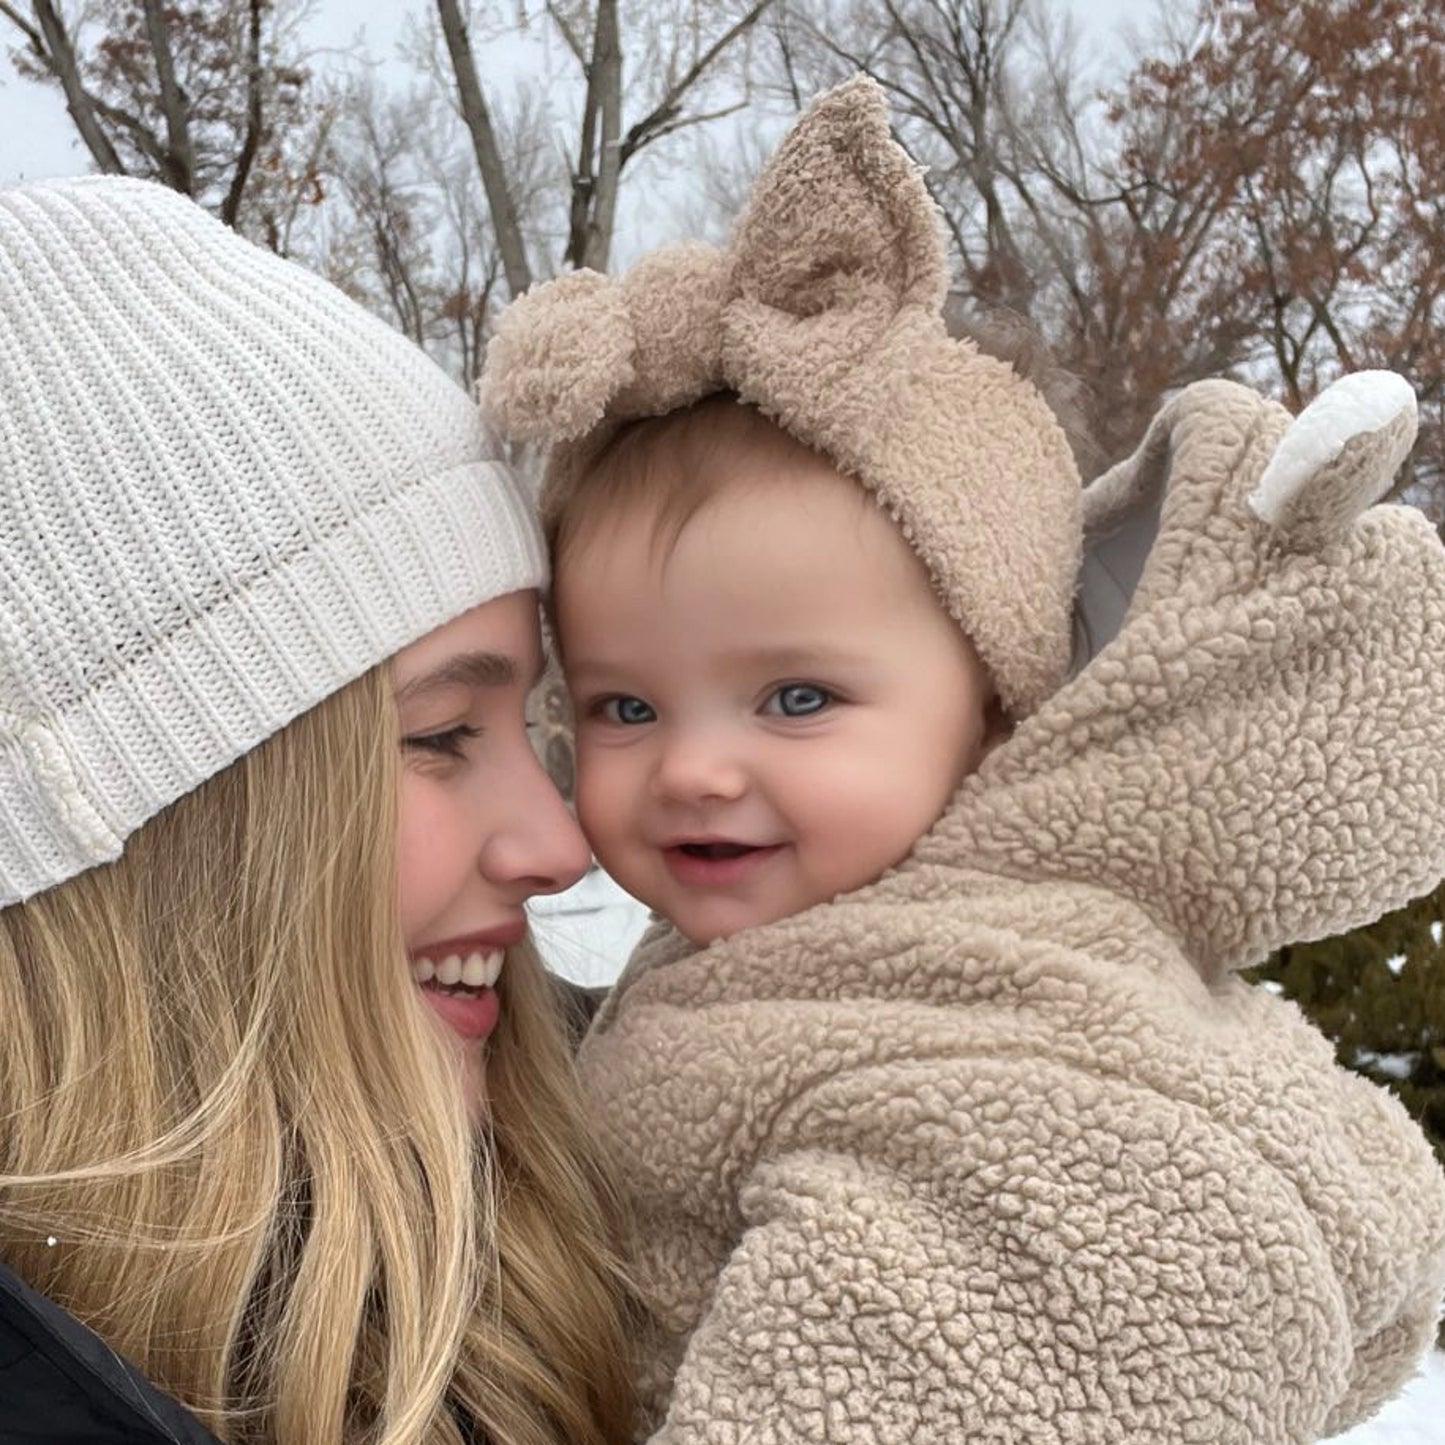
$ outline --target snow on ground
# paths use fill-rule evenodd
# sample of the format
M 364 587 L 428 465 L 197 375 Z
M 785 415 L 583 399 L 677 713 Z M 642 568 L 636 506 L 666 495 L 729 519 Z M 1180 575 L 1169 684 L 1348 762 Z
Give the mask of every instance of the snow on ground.
M 534 899 L 529 906 L 533 916 L 533 933 L 549 966 L 567 978 L 587 986 L 608 986 L 616 977 L 647 924 L 647 909 L 620 889 L 605 873 L 595 866 L 577 885 L 561 894 Z M 1334 1439 L 1331 1445 L 1445 1445 L 1445 1354 L 1433 1350 L 1412 1382 L 1371 1421 Z
M 550 969 L 571 981 L 589 987 L 611 985 L 647 925 L 648 910 L 619 887 L 595 864 L 577 884 L 562 893 L 534 898 L 528 905 L 534 939 Z
M 1359 1427 L 1335 1438 L 1330 1445 L 1441 1445 L 1445 1440 L 1445 1354 L 1437 1350 L 1430 1352 L 1421 1370 L 1401 1394 L 1392 1401 L 1373 1419 Z

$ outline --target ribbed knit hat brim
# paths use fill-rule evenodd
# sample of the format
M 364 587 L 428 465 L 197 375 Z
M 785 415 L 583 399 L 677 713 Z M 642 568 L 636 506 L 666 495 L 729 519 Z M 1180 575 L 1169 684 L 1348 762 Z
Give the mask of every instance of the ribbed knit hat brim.
M 428 357 L 321 279 L 242 240 L 184 198 L 145 182 L 98 178 L 0 189 L 0 683 L 0 907 L 117 856 L 134 829 L 338 688 L 473 605 L 545 582 L 545 558 L 527 496 L 490 453 L 476 406 Z

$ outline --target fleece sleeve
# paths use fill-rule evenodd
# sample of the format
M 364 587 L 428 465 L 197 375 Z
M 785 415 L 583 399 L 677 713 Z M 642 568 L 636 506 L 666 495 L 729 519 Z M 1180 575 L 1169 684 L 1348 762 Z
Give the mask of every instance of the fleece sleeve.
M 687 1349 L 655 1445 L 791 1445 L 795 1442 L 987 1441 L 1021 1445 L 1307 1442 L 1349 1422 L 1336 1418 L 1354 1369 L 1348 1311 L 1324 1238 L 1293 1182 L 1199 1108 L 1047 1061 L 1002 1058 L 949 1072 L 923 1063 L 912 1080 L 861 1071 L 833 1081 L 801 1110 L 834 1134 L 869 1135 L 876 1147 L 839 1152 L 805 1149 L 760 1161 L 741 1191 L 743 1230 Z

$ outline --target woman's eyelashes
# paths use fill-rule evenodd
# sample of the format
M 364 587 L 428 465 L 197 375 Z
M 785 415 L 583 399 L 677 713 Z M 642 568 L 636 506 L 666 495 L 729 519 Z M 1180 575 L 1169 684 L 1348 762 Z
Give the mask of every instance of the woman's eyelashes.
M 405 749 L 436 756 L 460 759 L 465 756 L 465 744 L 480 737 L 482 733 L 481 728 L 468 724 L 459 724 L 434 732 L 413 734 L 403 737 L 402 744 Z

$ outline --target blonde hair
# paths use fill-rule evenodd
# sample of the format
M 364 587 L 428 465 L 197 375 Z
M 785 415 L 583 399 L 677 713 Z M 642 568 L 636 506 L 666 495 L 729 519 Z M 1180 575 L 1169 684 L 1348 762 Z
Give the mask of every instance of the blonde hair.
M 512 951 L 501 976 L 502 1020 L 487 1063 L 488 1118 L 480 1133 L 467 1116 L 459 1084 L 460 1059 L 418 1007 L 400 940 L 394 893 L 399 744 L 390 686 L 380 668 L 327 700 L 135 833 L 121 859 L 0 912 L 0 1255 L 16 1272 L 76 1314 L 229 1442 L 452 1442 L 464 1439 L 456 1411 L 483 1437 L 518 1445 L 629 1439 L 628 1297 L 617 1254 L 616 1196 L 584 1141 L 567 1053 L 540 965 L 527 948 Z

